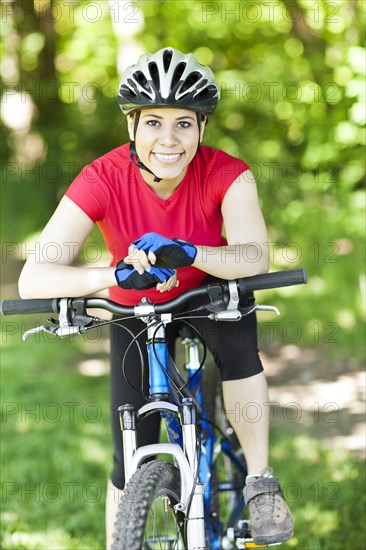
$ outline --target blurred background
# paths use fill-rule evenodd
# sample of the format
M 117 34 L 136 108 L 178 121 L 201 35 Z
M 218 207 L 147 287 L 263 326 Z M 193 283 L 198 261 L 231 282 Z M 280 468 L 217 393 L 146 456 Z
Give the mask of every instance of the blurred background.
M 365 250 L 364 246 L 365 122 L 365 2 L 361 0 L 259 0 L 247 2 L 157 1 L 4 0 L 1 7 L 2 57 L 1 135 L 2 141 L 1 235 L 2 239 L 2 298 L 17 298 L 17 279 L 27 253 L 37 253 L 33 243 L 81 167 L 128 140 L 124 119 L 115 100 L 120 75 L 125 67 L 136 62 L 141 53 L 171 46 L 196 55 L 201 63 L 213 68 L 223 97 L 207 128 L 204 142 L 243 159 L 251 168 L 257 180 L 262 207 L 268 227 L 271 271 L 305 266 L 309 279 L 307 286 L 261 293 L 257 301 L 279 306 L 282 317 L 262 316 L 258 335 L 271 389 L 272 415 L 271 438 L 272 462 L 279 472 L 298 527 L 294 538 L 283 548 L 361 548 L 363 506 L 360 502 L 365 438 L 364 377 Z M 2 347 L 3 417 L 6 444 L 2 446 L 3 478 L 2 548 L 102 548 L 105 483 L 109 470 L 108 333 L 61 343 L 43 336 L 23 345 L 20 334 L 39 320 L 26 318 L 3 318 Z M 86 244 L 78 262 L 109 264 L 97 227 Z

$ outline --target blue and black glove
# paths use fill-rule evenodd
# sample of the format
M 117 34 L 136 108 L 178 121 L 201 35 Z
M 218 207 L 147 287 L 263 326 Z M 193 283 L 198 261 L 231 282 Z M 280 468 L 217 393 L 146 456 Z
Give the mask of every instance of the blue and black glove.
M 147 255 L 150 250 L 154 253 L 157 259 L 154 265 L 159 268 L 178 268 L 190 266 L 194 262 L 197 252 L 196 247 L 190 242 L 176 238 L 171 240 L 153 232 L 145 234 L 132 243 L 140 250 L 143 250 Z
M 175 274 L 174 269 L 162 269 L 152 266 L 149 272 L 147 271 L 140 275 L 132 265 L 127 264 L 122 260 L 116 265 L 115 275 L 118 285 L 122 288 L 126 289 L 145 290 L 156 286 L 156 284 L 164 282 Z

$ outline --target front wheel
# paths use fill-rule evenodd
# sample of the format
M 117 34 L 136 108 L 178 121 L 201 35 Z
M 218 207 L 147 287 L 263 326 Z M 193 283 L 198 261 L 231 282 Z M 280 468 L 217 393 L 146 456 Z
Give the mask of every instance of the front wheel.
M 131 478 L 126 487 L 118 510 L 113 539 L 112 550 L 153 550 L 158 549 L 170 550 L 175 549 L 180 550 L 186 549 L 185 538 L 185 517 L 183 513 L 175 510 L 174 506 L 180 502 L 180 474 L 178 469 L 170 463 L 159 461 L 151 461 L 141 466 Z

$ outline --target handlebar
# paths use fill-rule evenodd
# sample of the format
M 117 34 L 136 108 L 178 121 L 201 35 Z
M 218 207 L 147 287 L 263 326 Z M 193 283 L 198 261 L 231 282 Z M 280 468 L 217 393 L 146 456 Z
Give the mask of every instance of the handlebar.
M 302 284 L 307 284 L 307 274 L 304 268 L 299 269 L 269 273 L 242 278 L 236 280 L 236 285 L 239 297 L 249 292 Z M 172 313 L 186 304 L 190 299 L 200 296 L 208 296 L 212 302 L 229 302 L 229 284 L 226 280 L 192 289 L 167 302 L 154 304 L 154 312 L 158 314 L 167 313 Z M 61 298 L 51 299 L 29 299 L 3 300 L 0 305 L 0 314 L 5 315 L 13 315 L 47 313 L 59 313 Z M 135 315 L 135 307 L 124 306 L 113 301 L 100 298 L 71 298 L 72 303 L 78 301 L 82 303 L 84 308 L 96 308 L 103 309 L 117 315 Z
M 0 311 L 2 315 L 22 315 L 42 313 L 58 313 L 58 299 L 15 299 L 13 300 L 5 300 L 0 303 Z

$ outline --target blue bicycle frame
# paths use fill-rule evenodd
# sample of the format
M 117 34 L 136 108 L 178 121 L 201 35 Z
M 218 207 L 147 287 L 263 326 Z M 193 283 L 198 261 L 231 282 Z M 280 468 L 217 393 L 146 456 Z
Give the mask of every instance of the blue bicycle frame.
M 212 481 L 215 445 L 220 444 L 222 452 L 226 454 L 243 477 L 243 484 L 247 472 L 245 468 L 235 455 L 229 439 L 223 439 L 218 443 L 212 427 L 212 423 L 207 420 L 202 385 L 202 370 L 197 371 L 200 364 L 198 354 L 198 341 L 189 338 L 184 342 L 188 349 L 188 361 L 185 366 L 189 381 L 188 386 L 195 399 L 200 410 L 199 421 L 202 436 L 200 444 L 201 446 L 199 454 L 200 458 L 198 471 L 199 479 L 204 488 L 204 506 L 206 541 L 209 549 L 220 550 L 220 539 L 223 535 L 219 518 L 211 516 L 211 502 L 213 489 L 220 491 L 220 486 L 214 487 Z M 167 342 L 161 337 L 163 331 L 160 331 L 160 336 L 157 341 L 149 340 L 147 344 L 150 379 L 150 398 L 158 400 L 171 394 L 171 383 L 168 376 L 169 370 L 169 358 Z M 178 443 L 182 448 L 183 444 L 181 427 L 179 419 L 174 412 L 164 410 L 160 413 L 165 423 L 167 435 L 170 443 Z M 242 497 L 232 512 L 228 524 L 233 526 L 242 513 L 244 506 L 244 501 Z M 226 483 L 222 490 L 232 490 L 230 483 Z M 179 406 L 180 402 L 175 404 Z

